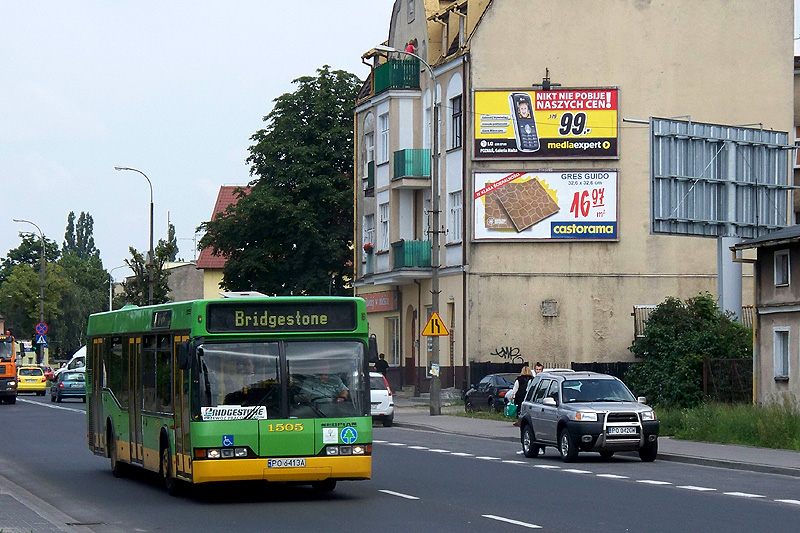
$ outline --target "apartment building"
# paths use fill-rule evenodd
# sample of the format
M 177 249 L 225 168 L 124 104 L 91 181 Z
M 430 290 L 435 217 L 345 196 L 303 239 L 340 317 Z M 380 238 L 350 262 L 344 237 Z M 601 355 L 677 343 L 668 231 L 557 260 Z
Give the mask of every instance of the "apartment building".
M 355 292 L 367 300 L 371 330 L 389 362 L 392 384 L 429 388 L 432 342 L 438 342 L 442 387 L 460 387 L 467 381 L 470 362 L 541 361 L 547 366 L 632 360 L 633 306 L 658 304 L 667 296 L 690 297 L 704 291 L 717 293 L 717 245 L 715 239 L 659 234 L 651 230 L 650 130 L 646 122 L 651 116 L 790 132 L 793 126 L 792 1 L 784 0 L 757 2 L 721 0 L 612 0 L 601 2 L 511 0 L 398 0 L 394 6 L 387 40 L 364 54 L 374 69 L 358 95 L 355 111 Z M 432 312 L 431 284 L 435 273 L 439 286 L 438 313 L 450 333 L 444 338 L 420 335 Z M 433 225 L 432 182 L 437 182 L 439 227 Z M 412 38 L 422 60 L 386 49 L 404 50 Z M 752 303 L 752 275 L 743 280 L 744 303 Z M 431 240 L 439 237 L 439 257 L 432 257 Z

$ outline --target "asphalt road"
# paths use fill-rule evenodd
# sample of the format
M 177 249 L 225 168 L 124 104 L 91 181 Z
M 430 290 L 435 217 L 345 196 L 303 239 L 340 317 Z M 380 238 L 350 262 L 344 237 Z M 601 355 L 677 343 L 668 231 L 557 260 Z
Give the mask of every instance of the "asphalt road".
M 14 405 L 0 405 L 0 474 L 69 516 L 75 526 L 99 532 L 126 531 L 358 531 L 405 532 L 411 531 L 504 532 L 540 528 L 544 531 L 752 531 L 795 531 L 800 520 L 800 507 L 779 501 L 799 498 L 800 479 L 785 476 L 738 471 L 662 461 L 643 463 L 634 457 L 616 456 L 607 462 L 592 454 L 582 454 L 576 464 L 564 465 L 551 448 L 543 458 L 525 459 L 513 442 L 406 429 L 375 426 L 373 480 L 364 482 L 341 482 L 333 493 L 319 495 L 307 488 L 257 483 L 213 485 L 184 498 L 171 498 L 152 474 L 141 473 L 123 480 L 111 477 L 108 460 L 90 454 L 86 444 L 84 403 L 70 401 L 54 405 L 44 398 L 25 395 Z

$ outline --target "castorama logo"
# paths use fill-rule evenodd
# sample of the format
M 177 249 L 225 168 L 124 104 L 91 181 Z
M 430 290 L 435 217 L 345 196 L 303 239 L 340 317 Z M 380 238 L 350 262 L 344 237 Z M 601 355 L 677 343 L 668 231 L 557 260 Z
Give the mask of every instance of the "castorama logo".
M 557 238 L 578 239 L 582 238 L 593 239 L 616 239 L 617 235 L 617 222 L 551 222 L 551 238 Z

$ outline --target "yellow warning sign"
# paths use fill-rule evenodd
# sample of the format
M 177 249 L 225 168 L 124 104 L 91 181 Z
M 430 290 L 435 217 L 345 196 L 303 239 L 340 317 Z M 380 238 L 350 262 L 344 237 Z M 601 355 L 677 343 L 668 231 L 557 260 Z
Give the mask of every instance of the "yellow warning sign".
M 427 323 L 421 334 L 423 336 L 448 336 L 449 333 L 445 325 L 439 316 L 436 312 L 434 312 Z

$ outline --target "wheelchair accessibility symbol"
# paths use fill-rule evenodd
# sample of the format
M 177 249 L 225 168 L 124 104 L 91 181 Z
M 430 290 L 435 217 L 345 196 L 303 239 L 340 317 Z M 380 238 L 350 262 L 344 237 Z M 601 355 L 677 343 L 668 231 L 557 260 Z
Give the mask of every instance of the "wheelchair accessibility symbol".
M 350 444 L 354 443 L 357 439 L 357 432 L 355 428 L 349 426 L 342 429 L 340 436 L 341 440 L 346 444 Z
M 232 435 L 223 435 L 222 440 L 222 446 L 227 447 L 234 446 L 234 436 Z

